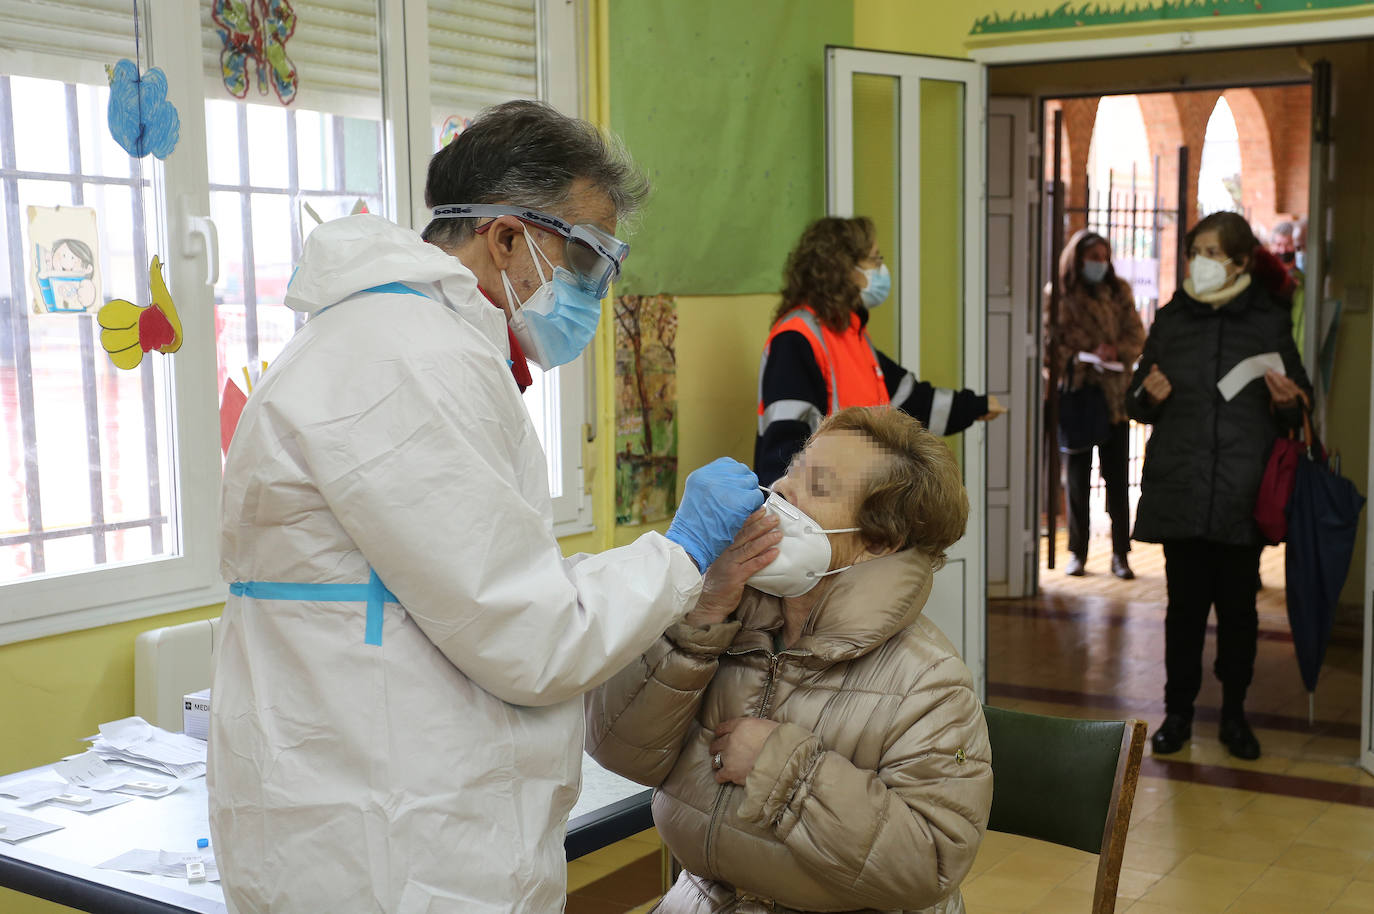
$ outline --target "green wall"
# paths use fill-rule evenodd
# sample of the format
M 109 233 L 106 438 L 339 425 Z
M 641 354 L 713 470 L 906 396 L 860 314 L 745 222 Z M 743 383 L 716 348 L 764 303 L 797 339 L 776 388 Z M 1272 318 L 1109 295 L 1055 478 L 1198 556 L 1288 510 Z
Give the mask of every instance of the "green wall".
M 746 4 L 722 0 L 675 3 L 610 0 L 610 123 L 648 173 L 655 188 L 626 266 L 620 293 L 698 295 L 776 292 L 786 254 L 806 224 L 824 214 L 823 50 L 826 44 L 849 45 L 853 37 L 853 6 L 850 0 L 798 3 L 793 0 L 753 0 Z

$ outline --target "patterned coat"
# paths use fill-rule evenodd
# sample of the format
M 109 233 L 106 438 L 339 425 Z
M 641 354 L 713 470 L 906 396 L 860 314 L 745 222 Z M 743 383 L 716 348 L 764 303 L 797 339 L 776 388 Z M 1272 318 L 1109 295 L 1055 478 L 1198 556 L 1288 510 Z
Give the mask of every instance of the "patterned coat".
M 1106 396 L 1111 420 L 1114 424 L 1127 421 L 1125 399 L 1133 364 L 1142 352 L 1146 335 L 1134 303 L 1134 298 L 1129 284 L 1118 278 L 1114 287 L 1109 283 L 1081 284 L 1061 296 L 1057 326 L 1051 327 L 1048 317 L 1048 293 L 1046 299 L 1047 354 L 1058 365 L 1059 377 L 1065 379 L 1070 364 L 1080 351 L 1092 352 L 1102 343 L 1115 344 L 1118 353 L 1117 360 L 1126 367 L 1122 372 L 1098 371 L 1092 366 L 1076 362 L 1073 367 L 1073 388 L 1087 384 L 1101 385 Z

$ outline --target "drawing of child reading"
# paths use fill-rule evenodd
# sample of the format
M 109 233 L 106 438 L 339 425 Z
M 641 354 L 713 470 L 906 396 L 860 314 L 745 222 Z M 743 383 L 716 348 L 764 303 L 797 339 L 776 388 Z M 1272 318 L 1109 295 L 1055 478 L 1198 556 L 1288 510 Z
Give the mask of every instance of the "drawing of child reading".
M 96 293 L 94 256 L 89 245 L 79 239 L 64 238 L 54 241 L 49 252 L 40 244 L 35 245 L 38 264 L 37 277 L 44 307 L 50 312 L 85 312 L 95 303 Z

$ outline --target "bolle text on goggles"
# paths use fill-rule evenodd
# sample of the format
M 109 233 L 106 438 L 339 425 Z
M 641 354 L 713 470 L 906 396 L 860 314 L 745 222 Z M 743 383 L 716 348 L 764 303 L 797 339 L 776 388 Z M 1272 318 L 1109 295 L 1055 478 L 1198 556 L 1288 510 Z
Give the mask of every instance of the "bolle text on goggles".
M 557 234 L 565 239 L 565 266 L 573 273 L 582 289 L 600 299 L 605 296 L 611 283 L 620 276 L 622 264 L 629 252 L 629 244 L 590 224 L 572 225 L 552 215 L 526 208 L 502 204 L 448 204 L 433 208 L 431 218 L 472 218 L 490 216 L 512 215 L 524 222 Z M 484 232 L 490 222 L 477 228 L 478 233 Z

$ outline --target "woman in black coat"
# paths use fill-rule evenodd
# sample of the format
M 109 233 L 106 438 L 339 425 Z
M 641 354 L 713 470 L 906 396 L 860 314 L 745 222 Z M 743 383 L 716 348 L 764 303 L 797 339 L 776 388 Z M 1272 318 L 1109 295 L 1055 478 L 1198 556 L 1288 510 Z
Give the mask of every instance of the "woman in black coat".
M 1190 277 L 1154 321 L 1126 400 L 1131 417 L 1154 425 L 1146 454 L 1134 539 L 1163 543 L 1167 586 L 1165 721 L 1151 738 L 1155 754 L 1175 753 L 1190 740 L 1194 704 L 1202 679 L 1201 660 L 1210 606 L 1216 605 L 1218 656 L 1214 671 L 1224 688 L 1220 738 L 1233 756 L 1258 759 L 1261 747 L 1244 718 L 1244 699 L 1253 674 L 1258 628 L 1256 594 L 1262 541 L 1252 511 L 1275 435 L 1301 424 L 1301 403 L 1310 403 L 1311 387 L 1291 335 L 1290 284 L 1281 265 L 1260 246 L 1245 218 L 1225 211 L 1205 217 L 1186 235 Z M 1284 366 L 1283 374 L 1270 370 L 1225 400 L 1218 384 L 1240 361 L 1263 353 L 1278 353 Z

